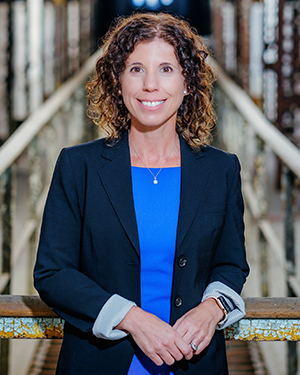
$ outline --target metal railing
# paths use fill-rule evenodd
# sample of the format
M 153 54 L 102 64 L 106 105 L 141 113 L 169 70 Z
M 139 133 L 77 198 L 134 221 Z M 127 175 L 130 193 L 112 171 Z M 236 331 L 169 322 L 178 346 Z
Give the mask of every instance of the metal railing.
M 225 337 L 229 340 L 256 341 L 300 341 L 300 298 L 245 298 L 246 310 L 246 316 L 241 320 L 225 329 Z M 5 339 L 34 339 L 38 338 L 45 339 L 58 339 L 63 338 L 63 329 L 64 323 L 63 319 L 59 317 L 37 296 L 9 296 L 1 295 L 0 300 L 0 338 Z
M 85 62 L 79 72 L 62 85 L 40 106 L 27 118 L 0 148 L 0 244 L 0 294 L 34 294 L 32 274 L 36 254 L 38 233 L 45 201 L 56 158 L 63 147 L 90 140 L 96 136 L 95 128 L 85 115 L 87 104 L 84 83 L 93 70 L 98 53 L 96 53 Z M 0 347 L 0 373 L 4 375 L 8 373 L 9 343 L 4 341 Z
M 93 69 L 97 55 L 96 53 L 86 62 L 78 74 L 66 82 L 23 123 L 3 145 L 0 149 L 0 170 L 2 202 L 1 222 L 2 226 L 2 271 L 0 275 L 0 293 L 6 293 L 9 289 L 9 284 L 11 280 L 11 272 L 26 248 L 35 232 L 39 227 L 43 207 L 55 161 L 61 148 L 70 145 L 93 138 L 93 128 L 88 126 L 85 114 L 86 106 L 85 93 L 83 84 Z M 13 215 L 13 211 L 19 215 L 16 183 L 22 184 L 22 189 L 28 190 L 27 207 L 19 207 L 28 211 L 28 215 L 23 222 L 20 216 Z M 16 230 L 16 221 L 21 221 L 20 228 L 17 235 L 12 233 Z M 26 175 L 24 183 L 20 182 L 18 178 L 22 173 Z
M 68 77 L 77 72 L 95 49 L 93 26 L 94 20 L 94 0 L 61 0 L 57 1 L 41 0 L 21 0 L 17 1 L 3 0 L 0 4 L 0 142 L 6 141 L 16 128 L 21 123 L 53 93 Z
M 299 210 L 297 201 L 300 172 L 300 150 L 293 144 L 277 129 L 268 121 L 246 93 L 227 76 L 217 64 L 213 63 L 218 79 L 216 87 L 216 98 L 218 115 L 219 137 L 226 150 L 236 153 L 239 157 L 242 167 L 243 193 L 246 205 L 245 219 L 246 223 L 246 241 L 251 271 L 245 290 L 246 295 L 268 297 L 286 296 L 291 297 L 300 297 L 300 271 L 296 264 L 300 254 L 300 244 L 296 240 L 295 230 L 297 225 L 299 231 Z M 297 373 L 297 352 L 295 343 L 288 343 L 287 366 L 287 373 L 291 375 Z M 272 356 L 272 350 L 268 350 L 267 356 Z

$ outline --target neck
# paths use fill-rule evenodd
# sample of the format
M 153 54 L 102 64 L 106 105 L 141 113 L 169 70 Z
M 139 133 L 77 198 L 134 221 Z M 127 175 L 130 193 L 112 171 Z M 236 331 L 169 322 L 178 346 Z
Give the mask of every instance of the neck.
M 140 132 L 134 128 L 131 128 L 129 135 L 129 139 L 131 159 L 131 165 L 136 166 L 153 168 L 170 167 L 176 167 L 181 165 L 180 157 L 180 151 L 179 138 L 174 128 L 173 132 L 158 132 L 154 131 L 144 132 Z

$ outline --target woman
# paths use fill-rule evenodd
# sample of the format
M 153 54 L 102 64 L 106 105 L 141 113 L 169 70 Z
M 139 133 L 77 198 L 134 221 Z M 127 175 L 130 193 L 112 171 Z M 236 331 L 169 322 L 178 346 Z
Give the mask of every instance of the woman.
M 248 273 L 244 245 L 243 203 L 241 192 L 238 160 L 235 156 L 207 146 L 214 120 L 211 98 L 212 73 L 206 62 L 207 52 L 199 36 L 183 21 L 166 14 L 138 14 L 119 20 L 106 36 L 102 55 L 97 62 L 95 78 L 88 82 L 89 114 L 102 129 L 107 131 L 107 138 L 62 150 L 58 160 L 45 209 L 35 273 L 35 285 L 42 299 L 65 320 L 65 333 L 57 370 L 57 374 L 125 374 L 227 374 L 227 368 L 223 333 L 221 329 L 244 316 L 244 304 L 239 295 Z

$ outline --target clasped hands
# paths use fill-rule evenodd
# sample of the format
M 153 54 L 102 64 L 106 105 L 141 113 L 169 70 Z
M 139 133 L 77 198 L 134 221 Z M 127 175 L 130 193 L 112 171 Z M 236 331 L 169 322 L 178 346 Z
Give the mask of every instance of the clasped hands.
M 129 333 L 143 352 L 157 365 L 161 365 L 164 363 L 171 365 L 176 361 L 180 361 L 183 357 L 187 360 L 200 353 L 208 346 L 215 331 L 216 325 L 223 319 L 223 314 L 214 299 L 209 298 L 189 311 L 184 315 L 172 326 L 166 323 L 154 315 L 147 312 L 136 306 L 133 306 L 116 328 Z M 193 345 L 197 345 L 197 350 L 193 350 Z

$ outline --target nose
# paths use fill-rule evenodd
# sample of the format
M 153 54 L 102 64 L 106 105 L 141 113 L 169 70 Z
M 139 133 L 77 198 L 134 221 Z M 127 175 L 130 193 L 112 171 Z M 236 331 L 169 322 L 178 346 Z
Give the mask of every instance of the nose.
M 143 88 L 144 91 L 152 92 L 158 90 L 159 88 L 159 83 L 158 78 L 156 74 L 151 72 L 147 72 L 144 77 Z

